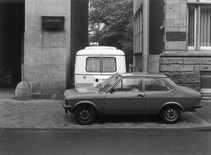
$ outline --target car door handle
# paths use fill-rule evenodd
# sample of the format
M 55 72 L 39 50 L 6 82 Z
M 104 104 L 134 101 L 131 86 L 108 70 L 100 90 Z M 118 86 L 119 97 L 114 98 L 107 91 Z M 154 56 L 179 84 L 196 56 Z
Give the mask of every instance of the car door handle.
M 145 97 L 145 95 L 143 94 L 138 94 L 137 97 Z

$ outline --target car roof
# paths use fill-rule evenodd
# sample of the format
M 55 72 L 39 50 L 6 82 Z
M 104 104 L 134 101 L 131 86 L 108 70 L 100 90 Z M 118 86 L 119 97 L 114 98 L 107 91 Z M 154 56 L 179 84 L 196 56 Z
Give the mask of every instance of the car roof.
M 163 74 L 159 73 L 155 73 L 141 72 L 131 72 L 133 73 L 127 72 L 129 73 L 122 73 L 121 75 L 124 77 L 133 76 L 148 77 L 153 77 L 166 78 L 167 76 Z

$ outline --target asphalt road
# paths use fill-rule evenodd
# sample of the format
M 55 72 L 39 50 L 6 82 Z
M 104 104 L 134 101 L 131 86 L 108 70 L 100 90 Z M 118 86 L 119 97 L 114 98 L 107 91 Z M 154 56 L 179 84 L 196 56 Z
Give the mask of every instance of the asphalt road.
M 0 154 L 7 155 L 23 155 L 27 154 L 34 155 L 32 154 L 38 155 L 49 154 L 53 155 L 80 154 L 84 155 L 88 154 L 92 155 L 109 154 L 119 155 L 118 154 L 124 155 L 137 154 L 164 154 L 195 155 L 207 155 L 211 154 L 211 130 L 204 131 L 184 130 L 150 130 L 142 129 L 137 130 L 109 129 L 105 130 L 99 129 L 83 130 L 85 129 L 77 130 L 79 129 L 71 130 L 34 130 L 12 129 L 6 129 L 0 131 Z

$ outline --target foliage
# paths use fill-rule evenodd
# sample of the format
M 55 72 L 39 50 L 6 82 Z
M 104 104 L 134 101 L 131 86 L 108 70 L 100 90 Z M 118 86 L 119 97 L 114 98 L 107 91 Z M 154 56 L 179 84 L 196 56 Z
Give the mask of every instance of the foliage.
M 125 53 L 127 58 L 127 63 L 132 63 L 133 43 L 133 1 L 131 0 L 90 0 L 90 13 L 89 17 L 90 27 L 90 32 L 92 32 L 92 35 L 90 35 L 90 42 L 98 42 L 100 46 L 101 45 L 110 46 L 114 46 L 118 48 L 118 49 L 122 49 Z

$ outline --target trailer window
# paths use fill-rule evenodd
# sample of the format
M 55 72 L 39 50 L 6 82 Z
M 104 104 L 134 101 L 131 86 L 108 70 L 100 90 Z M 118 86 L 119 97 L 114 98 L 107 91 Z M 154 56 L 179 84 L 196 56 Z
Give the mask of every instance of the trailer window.
M 86 68 L 87 72 L 100 72 L 100 70 L 101 64 L 100 66 L 101 58 L 99 57 L 90 57 L 88 58 L 87 59 L 86 64 Z
M 89 72 L 116 72 L 116 58 L 112 57 L 102 57 L 104 58 L 96 57 L 89 57 L 88 59 L 87 57 L 86 64 L 86 71 Z
M 107 57 L 105 58 L 106 57 L 102 58 L 103 66 L 102 72 L 115 72 L 116 70 L 116 59 L 111 57 Z

